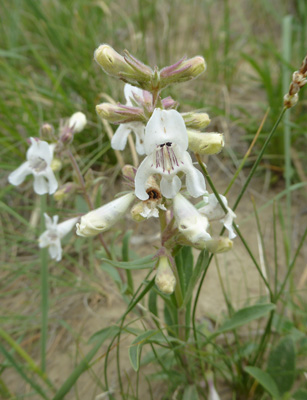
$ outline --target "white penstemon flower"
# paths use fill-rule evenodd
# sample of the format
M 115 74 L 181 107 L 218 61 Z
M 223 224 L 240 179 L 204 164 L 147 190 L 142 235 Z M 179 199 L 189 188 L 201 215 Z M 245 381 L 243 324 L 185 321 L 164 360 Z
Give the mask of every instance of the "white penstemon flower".
M 47 143 L 47 142 L 30 137 L 31 145 L 26 154 L 27 161 L 25 162 L 8 176 L 8 181 L 12 184 L 16 186 L 20 185 L 25 180 L 26 176 L 32 174 L 34 177 L 34 190 L 37 194 L 42 195 L 47 193 L 52 194 L 57 190 L 58 184 L 51 167 L 54 146 Z
M 236 214 L 228 207 L 228 203 L 226 197 L 220 194 L 219 195 L 223 203 L 227 210 L 226 215 L 222 207 L 219 203 L 214 193 L 211 194 L 207 195 L 206 194 L 203 198 L 205 202 L 205 206 L 199 209 L 199 212 L 207 217 L 209 221 L 218 220 L 222 223 L 229 232 L 229 239 L 232 239 L 236 237 L 233 227 L 233 221 L 236 217 Z
M 107 230 L 116 223 L 119 219 L 123 217 L 132 203 L 135 198 L 134 193 L 129 193 L 110 202 L 101 207 L 90 212 L 81 217 L 80 223 L 77 224 L 77 230 L 76 232 L 78 236 L 88 237 L 96 235 Z
M 144 146 L 144 139 L 145 127 L 142 122 L 128 122 L 119 125 L 111 141 L 111 145 L 113 149 L 118 150 L 123 150 L 125 147 L 127 142 L 128 136 L 132 131 L 135 134 L 136 142 L 136 149 L 138 154 L 142 155 L 145 153 Z M 124 88 L 124 92 L 127 106 L 133 106 L 132 100 L 135 99 L 134 95 L 140 99 L 144 100 L 143 90 L 139 88 L 133 86 L 127 83 Z
M 41 234 L 38 240 L 39 242 L 39 247 L 42 248 L 48 247 L 50 257 L 56 261 L 60 261 L 62 257 L 61 239 L 68 234 L 78 221 L 79 217 L 73 218 L 58 224 L 58 216 L 53 216 L 53 220 L 45 213 L 45 219 L 46 231 Z
M 161 194 L 167 198 L 174 198 L 181 188 L 181 181 L 177 174 L 182 171 L 186 174 L 186 185 L 189 192 L 194 198 L 204 194 L 206 189 L 205 181 L 202 173 L 193 166 L 191 157 L 187 151 L 188 145 L 188 136 L 184 121 L 180 113 L 174 110 L 167 110 L 155 109 L 146 127 L 145 132 L 144 146 L 147 156 L 138 168 L 135 179 L 135 193 L 138 198 L 142 200 L 149 199 L 145 187 L 147 180 L 152 174 L 160 174 L 162 177 L 160 184 Z
M 179 231 L 192 243 L 196 246 L 202 248 L 206 247 L 205 241 L 206 242 L 212 239 L 207 230 L 209 226 L 209 222 L 206 216 L 200 214 L 193 204 L 188 201 L 185 197 L 178 193 L 175 197 L 173 201 L 173 205 L 174 215 L 177 225 Z

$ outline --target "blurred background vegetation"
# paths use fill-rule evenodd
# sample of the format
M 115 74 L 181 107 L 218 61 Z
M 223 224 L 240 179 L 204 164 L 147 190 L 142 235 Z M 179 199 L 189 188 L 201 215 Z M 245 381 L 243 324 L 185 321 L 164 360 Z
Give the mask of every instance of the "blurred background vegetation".
M 120 53 L 125 49 L 151 66 L 157 65 L 161 67 L 172 64 L 185 55 L 192 57 L 198 54 L 206 57 L 207 71 L 197 80 L 169 88 L 165 92 L 181 103 L 180 111 L 196 110 L 208 112 L 212 120 L 208 130 L 225 133 L 226 145 L 222 160 L 226 173 L 228 168 L 230 178 L 242 159 L 257 131 L 266 111 L 270 110 L 252 155 L 248 158 L 247 167 L 256 159 L 257 153 L 281 111 L 283 95 L 287 92 L 292 72 L 299 68 L 307 50 L 307 2 L 303 0 L 126 0 L 0 0 L 0 153 L 1 183 L 0 206 L 1 251 L 3 299 L 10 306 L 1 319 L 21 342 L 29 332 L 36 333 L 40 323 L 40 312 L 29 303 L 39 300 L 39 262 L 37 258 L 38 214 L 39 202 L 33 207 L 32 181 L 18 189 L 7 184 L 7 175 L 23 162 L 28 145 L 26 139 L 32 136 L 39 136 L 39 129 L 43 122 L 49 122 L 57 127 L 60 119 L 68 117 L 77 110 L 86 113 L 89 123 L 85 131 L 75 137 L 74 145 L 79 151 L 81 167 L 85 172 L 90 166 L 98 173 L 113 169 L 118 170 L 113 152 L 109 150 L 109 139 L 95 112 L 95 105 L 106 100 L 106 95 L 123 102 L 123 83 L 117 83 L 103 73 L 93 59 L 94 50 L 100 43 L 108 43 Z M 279 127 L 258 171 L 272 186 L 278 182 L 284 189 L 284 179 L 288 176 L 288 183 L 299 183 L 306 180 L 307 93 L 303 88 L 298 104 Z M 50 282 L 52 293 L 59 287 L 70 288 L 64 293 L 67 298 L 77 292 L 104 291 L 96 284 L 97 276 L 91 262 L 82 269 L 82 281 L 73 272 L 74 267 L 81 269 L 85 264 L 79 252 L 80 242 L 78 238 L 73 244 L 75 253 L 66 256 L 71 266 L 60 265 L 51 273 Z M 11 296 L 19 295 L 20 283 L 29 298 L 20 316 L 20 304 L 11 303 Z M 62 305 L 53 297 L 51 301 L 52 319 L 56 319 Z M 49 208 L 61 214 L 67 211 L 51 200 Z M 63 181 L 69 178 L 70 170 L 63 168 L 59 174 Z M 74 204 L 80 212 L 84 211 L 81 204 Z M 124 158 L 129 162 L 129 149 Z M 8 366 L 3 364 L 1 372 Z

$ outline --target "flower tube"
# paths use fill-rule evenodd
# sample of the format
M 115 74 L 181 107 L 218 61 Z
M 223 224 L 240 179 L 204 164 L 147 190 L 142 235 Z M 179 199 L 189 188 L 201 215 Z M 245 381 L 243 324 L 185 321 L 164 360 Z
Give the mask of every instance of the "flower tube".
M 124 216 L 134 199 L 135 198 L 133 193 L 129 193 L 108 203 L 103 206 L 88 213 L 81 217 L 80 223 L 77 224 L 77 235 L 85 237 L 95 236 L 96 235 L 107 230 L 115 224 L 118 220 Z

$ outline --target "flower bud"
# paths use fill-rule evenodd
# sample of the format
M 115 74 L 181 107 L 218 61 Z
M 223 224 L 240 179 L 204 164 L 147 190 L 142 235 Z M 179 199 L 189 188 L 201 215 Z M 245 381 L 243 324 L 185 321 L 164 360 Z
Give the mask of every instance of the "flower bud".
M 119 124 L 136 121 L 141 122 L 147 122 L 142 109 L 137 107 L 127 106 L 120 104 L 114 105 L 110 103 L 103 103 L 96 106 L 96 111 L 101 119 L 106 119 L 109 123 Z
M 172 109 L 177 107 L 178 105 L 178 101 L 177 103 L 174 99 L 173 100 L 171 96 L 169 96 L 161 100 L 162 105 L 164 109 Z
M 41 127 L 40 128 L 40 135 L 41 139 L 47 141 L 51 141 L 55 139 L 54 137 L 54 133 L 55 129 L 54 129 L 53 125 L 52 125 L 48 123 L 43 123 Z
M 287 93 L 284 97 L 284 105 L 286 108 L 290 108 L 294 107 L 297 103 L 299 99 L 298 95 L 296 92 L 294 95 L 290 95 Z
M 143 202 L 139 202 L 133 206 L 131 210 L 131 215 L 134 221 L 139 222 L 143 221 L 147 218 L 143 216 L 142 217 L 142 213 L 144 213 L 144 206 Z
M 228 238 L 224 237 L 219 237 L 221 238 L 213 239 L 209 240 L 202 244 L 203 245 L 197 248 L 202 249 L 206 248 L 209 251 L 216 254 L 217 253 L 221 253 L 226 252 L 232 249 L 233 245 L 233 241 Z
M 176 284 L 176 279 L 172 270 L 168 259 L 166 256 L 163 256 L 159 258 L 156 276 L 155 281 L 156 285 L 160 291 L 166 294 L 172 294 L 174 291 Z
M 62 186 L 55 192 L 53 196 L 56 201 L 66 200 L 70 195 L 74 193 L 76 189 L 76 185 L 72 182 L 68 182 Z
M 96 235 L 107 230 L 115 224 L 118 220 L 124 216 L 133 201 L 135 197 L 133 193 L 129 193 L 108 203 L 101 207 L 88 213 L 81 217 L 80 223 L 77 224 L 77 235 L 85 237 L 95 236 Z
M 147 89 L 151 90 L 151 84 L 153 72 L 150 68 L 131 55 L 128 51 L 125 51 L 125 56 L 123 57 L 107 44 L 99 45 L 94 54 L 94 58 L 106 73 L 114 77 L 116 77 L 126 82 L 143 89 Z
M 200 56 L 196 56 L 195 58 L 189 59 L 184 58 L 180 60 L 176 63 L 170 66 L 163 68 L 160 72 L 160 89 L 169 85 L 169 84 L 183 82 L 190 80 L 197 77 L 206 70 L 206 64 L 204 58 Z
M 70 117 L 69 122 L 68 124 L 73 133 L 79 133 L 84 129 L 87 122 L 87 120 L 85 114 L 81 112 L 76 112 Z
M 127 164 L 122 168 L 122 173 L 124 177 L 125 178 L 130 181 L 133 181 L 134 183 L 136 172 L 137 171 L 135 167 L 131 165 Z
M 188 112 L 190 113 L 185 113 L 181 114 L 185 122 L 186 127 L 189 128 L 197 130 L 201 130 L 208 126 L 209 125 L 211 121 L 208 114 L 206 113 L 200 113 Z
M 129 74 L 133 74 L 133 70 L 131 66 L 125 61 L 125 59 L 110 46 L 106 44 L 102 44 L 96 49 L 94 53 L 94 57 L 95 61 L 99 64 L 106 73 L 114 77 L 120 77 L 120 73 L 124 72 Z
M 62 163 L 61 160 L 57 158 L 53 158 L 51 162 L 51 167 L 52 171 L 57 172 L 55 171 L 59 171 L 62 167 Z
M 209 133 L 190 130 L 187 130 L 188 134 L 189 142 L 189 149 L 194 152 L 200 154 L 210 154 L 208 155 L 216 154 L 220 152 L 224 146 L 224 138 L 223 134 L 212 132 Z

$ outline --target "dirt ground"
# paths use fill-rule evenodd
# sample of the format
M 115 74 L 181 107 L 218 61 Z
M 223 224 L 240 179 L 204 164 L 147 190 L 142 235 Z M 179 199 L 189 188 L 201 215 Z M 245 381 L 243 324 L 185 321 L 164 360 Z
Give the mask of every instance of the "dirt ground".
M 49 337 L 48 342 L 47 367 L 48 375 L 56 387 L 60 387 L 81 358 L 85 354 L 91 349 L 92 345 L 87 344 L 87 340 L 96 331 L 114 324 L 126 308 L 111 279 L 102 272 L 97 272 L 97 286 L 99 290 L 88 293 L 80 293 L 63 297 L 63 288 L 55 289 L 52 294 L 53 307 L 50 311 Z M 260 295 L 265 296 L 266 291 L 253 264 L 239 238 L 235 238 L 234 249 L 228 253 L 220 254 L 217 258 L 223 284 L 235 307 L 241 307 L 256 300 Z M 258 208 L 283 190 L 282 181 L 276 188 L 268 189 L 262 178 L 254 179 L 251 188 L 245 196 L 237 210 L 237 223 L 256 257 L 261 262 L 261 248 L 256 226 L 251 198 L 253 197 Z M 215 261 L 210 267 L 202 289 L 197 314 L 198 321 L 211 317 L 218 322 L 225 316 L 226 308 Z M 108 399 L 97 382 L 103 380 L 104 353 L 107 347 L 105 344 L 99 353 L 101 357 L 91 370 L 84 373 L 65 399 Z M 159 243 L 157 236 L 158 228 L 157 220 L 139 224 L 131 240 L 132 250 L 141 255 L 150 254 Z M 5 298 L 2 306 L 9 308 L 11 313 L 20 314 L 39 313 L 39 292 L 30 294 L 29 298 L 25 299 L 25 291 L 19 291 L 12 299 Z M 269 264 L 273 262 L 272 210 L 270 205 L 258 213 L 260 218 L 266 249 L 266 253 Z M 302 199 L 303 193 L 299 192 L 293 198 L 294 210 L 293 218 L 294 228 L 293 242 L 297 242 L 307 221 L 307 217 L 302 207 Z M 128 349 L 133 337 L 123 336 L 121 347 L 121 371 L 124 382 L 134 381 L 135 374 L 129 362 Z M 16 393 L 26 393 L 31 390 L 10 368 L 2 375 L 9 388 L 15 388 Z M 212 176 L 217 187 L 222 193 L 229 180 L 227 173 L 223 168 L 216 168 L 216 161 L 211 160 L 207 167 L 213 171 Z M 39 329 L 36 335 L 26 336 L 22 344 L 39 364 Z M 302 289 L 306 281 L 306 269 L 307 249 L 305 248 L 297 265 L 298 289 Z M 109 381 L 115 392 L 118 387 L 115 357 L 117 352 L 113 351 L 110 358 L 109 373 Z M 148 386 L 142 374 L 154 371 L 156 367 L 152 366 L 141 371 L 139 398 L 149 399 Z M 283 259 L 282 238 L 280 232 L 278 238 L 280 258 L 280 276 L 284 275 L 285 271 Z M 161 399 L 163 395 L 163 385 L 153 383 L 154 399 Z M 230 206 L 234 201 L 241 185 L 239 181 L 230 192 L 228 197 Z M 144 271 L 134 271 L 133 275 L 136 282 L 141 282 L 144 276 Z M 229 394 L 221 387 L 217 387 L 223 399 L 229 399 Z M 217 233 L 220 227 L 214 226 Z M 21 276 L 20 285 L 24 284 Z M 301 224 L 295 224 L 298 219 Z M 66 321 L 64 325 L 59 321 Z

